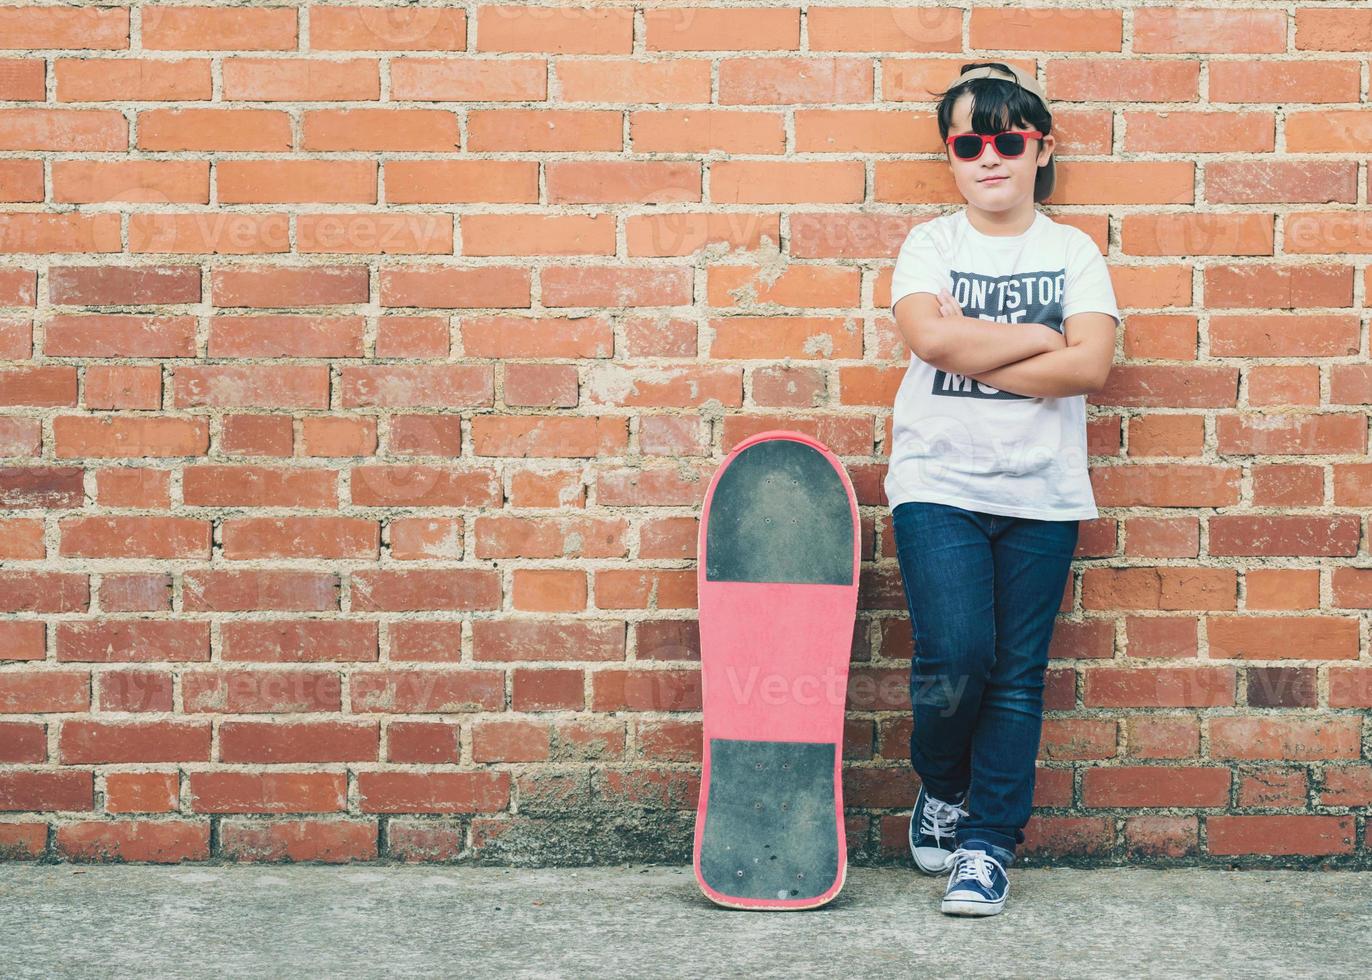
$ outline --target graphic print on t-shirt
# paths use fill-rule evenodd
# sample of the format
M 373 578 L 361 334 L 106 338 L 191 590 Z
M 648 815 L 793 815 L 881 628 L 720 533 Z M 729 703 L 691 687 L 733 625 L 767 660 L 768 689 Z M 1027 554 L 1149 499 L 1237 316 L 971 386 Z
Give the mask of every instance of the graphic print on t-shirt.
M 994 277 L 950 269 L 953 296 L 965 316 L 1006 323 L 1045 324 L 1062 333 L 1062 301 L 1066 270 L 1059 269 L 1021 273 L 1009 276 Z M 1031 396 L 1000 390 L 970 377 L 935 368 L 932 395 L 992 399 L 1026 399 Z

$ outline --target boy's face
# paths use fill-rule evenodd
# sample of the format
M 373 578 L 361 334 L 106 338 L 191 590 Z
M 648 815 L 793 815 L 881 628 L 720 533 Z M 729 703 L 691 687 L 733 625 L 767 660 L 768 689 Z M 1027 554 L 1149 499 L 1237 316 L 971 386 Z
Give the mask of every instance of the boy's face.
M 1016 206 L 1026 199 L 1032 202 L 1038 167 L 1047 163 L 1053 152 L 1054 138 L 1051 134 L 1041 139 L 1027 138 L 1025 151 L 1019 158 L 1004 158 L 1000 156 L 993 142 L 986 145 L 978 160 L 964 160 L 954 155 L 951 144 L 944 146 L 959 191 L 968 202 L 985 211 L 1002 211 Z M 973 132 L 971 120 L 972 94 L 964 93 L 954 104 L 948 136 Z M 1014 130 L 1027 130 L 1030 126 L 1014 125 L 1007 128 Z

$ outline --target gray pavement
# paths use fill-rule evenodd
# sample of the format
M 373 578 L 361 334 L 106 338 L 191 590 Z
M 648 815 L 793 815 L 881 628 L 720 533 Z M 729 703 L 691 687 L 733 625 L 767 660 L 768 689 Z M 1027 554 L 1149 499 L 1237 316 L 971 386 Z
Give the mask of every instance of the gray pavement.
M 634 866 L 548 869 L 422 866 L 216 865 L 40 865 L 0 863 L 0 976 L 233 976 L 790 977 L 955 976 L 1012 977 L 1183 976 L 1367 977 L 1372 926 L 1372 872 L 1278 870 L 1014 869 L 1007 911 L 989 919 L 959 919 L 938 913 L 943 880 L 900 869 L 851 868 L 841 896 L 822 909 L 778 914 L 719 909 L 701 895 L 689 867 Z

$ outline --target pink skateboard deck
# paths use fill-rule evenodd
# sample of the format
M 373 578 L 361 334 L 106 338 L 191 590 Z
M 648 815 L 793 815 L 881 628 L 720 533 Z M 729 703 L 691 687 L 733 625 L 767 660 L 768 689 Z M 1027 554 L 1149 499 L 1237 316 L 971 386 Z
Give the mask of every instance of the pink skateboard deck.
M 694 866 L 698 884 L 713 902 L 735 908 L 778 910 L 814 908 L 837 896 L 847 875 L 841 776 L 844 709 L 857 601 L 860 525 L 855 495 L 843 464 L 823 444 L 799 432 L 774 429 L 739 442 L 717 469 L 704 499 L 698 542 L 698 601 L 702 667 L 703 769 L 694 840 Z

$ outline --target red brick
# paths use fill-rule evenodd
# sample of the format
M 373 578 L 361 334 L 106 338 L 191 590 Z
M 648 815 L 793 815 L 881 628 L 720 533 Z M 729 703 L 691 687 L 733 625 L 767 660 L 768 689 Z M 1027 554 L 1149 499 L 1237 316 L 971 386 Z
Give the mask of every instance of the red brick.
M 85 498 L 82 469 L 73 467 L 0 467 L 0 509 L 45 509 L 74 508 L 84 506 Z
M 1131 707 L 1198 707 L 1233 705 L 1236 687 L 1236 675 L 1233 667 L 1155 667 L 1140 666 L 1127 668 L 1097 667 L 1085 670 L 1084 704 L 1088 706 Z
M 60 522 L 62 556 L 72 557 L 172 559 L 196 558 L 209 559 L 211 546 L 211 527 L 209 522 L 190 518 L 125 516 L 98 518 L 70 518 Z
M 378 656 L 378 632 L 376 623 L 351 620 L 288 620 L 284 621 L 248 621 L 228 622 L 223 625 L 223 641 L 222 656 L 225 661 L 307 662 L 342 662 L 375 661 Z
M 312 12 L 310 22 L 310 46 L 312 50 L 401 50 L 464 51 L 466 46 L 466 11 L 460 8 L 434 8 L 430 14 L 416 9 L 400 8 L 383 18 L 376 18 L 363 8 L 322 7 L 316 12 Z
M 0 771 L 0 811 L 90 811 L 94 800 L 93 773 L 89 770 L 36 770 L 10 769 Z
M 1186 807 L 1227 805 L 1232 774 L 1226 768 L 1210 767 L 1118 766 L 1088 769 L 1083 776 L 1082 797 L 1086 807 L 1152 807 L 1169 806 Z
M 209 439 L 208 422 L 202 418 L 110 416 L 95 417 L 59 416 L 53 420 L 57 457 L 113 458 L 118 457 L 175 457 L 200 455 L 206 452 Z
M 0 417 L 0 456 L 17 457 L 39 455 L 42 443 L 42 437 L 40 420 L 33 418 Z
M 337 711 L 341 708 L 342 680 L 336 672 L 311 670 L 240 669 L 187 671 L 182 674 L 183 700 L 186 712 L 273 713 Z
M 479 516 L 474 523 L 476 534 L 473 555 L 480 558 L 569 558 L 624 558 L 628 555 L 627 524 L 615 518 L 597 520 L 573 516 L 565 519 L 556 526 L 542 525 L 529 517 L 509 517 Z M 556 503 L 547 506 L 561 506 Z
M 185 468 L 183 474 L 183 499 L 188 506 L 237 507 L 250 506 L 308 508 L 313 509 L 332 508 L 337 505 L 337 476 L 333 471 L 318 469 L 292 469 L 256 466 L 231 466 L 204 465 Z
M 700 762 L 703 752 L 701 723 L 688 721 L 671 721 L 653 722 L 643 721 L 637 725 L 639 754 L 644 758 L 666 761 Z M 908 746 L 908 735 L 904 741 Z
M 361 506 L 498 507 L 501 495 L 496 471 L 489 468 L 462 470 L 422 466 L 364 466 L 353 468 L 351 476 L 352 502 Z
M 395 661 L 456 662 L 461 659 L 462 643 L 462 622 L 434 621 L 397 621 L 389 624 L 390 660 Z
M 487 720 L 474 723 L 472 731 L 472 757 L 474 762 L 533 762 L 549 760 L 551 748 L 549 728 L 543 723 L 520 720 Z
M 568 408 L 578 403 L 578 376 L 575 368 L 569 365 L 512 364 L 504 366 L 504 403 L 511 407 L 554 408 Z M 594 377 L 587 393 L 591 403 L 604 403 L 616 397 L 604 388 L 600 377 Z M 736 403 L 741 397 L 725 399 Z M 685 385 L 684 380 L 677 378 L 678 384 Z M 741 392 L 741 376 L 737 385 Z M 648 394 L 643 401 L 654 397 Z M 711 396 L 701 395 L 702 399 Z
M 9 268 L 0 270 L 0 303 L 6 306 L 19 307 L 32 307 L 36 305 L 36 272 L 30 269 Z M 30 68 L 30 83 L 39 82 L 43 65 L 41 60 L 31 62 Z
M 484 568 L 436 569 L 420 571 L 393 571 L 384 569 L 361 571 L 353 575 L 353 608 L 358 611 L 489 610 L 499 609 L 501 588 L 499 572 Z
M 46 727 L 41 723 L 0 721 L 0 763 L 40 763 L 47 760 Z
M 173 812 L 178 810 L 179 780 L 176 772 L 155 772 L 143 773 L 113 772 L 105 776 L 105 810 L 110 813 L 160 813 Z
M 211 273 L 211 300 L 220 308 L 234 307 L 281 308 L 295 310 L 302 306 L 319 306 L 367 303 L 369 299 L 369 274 L 366 265 L 351 265 L 288 267 L 273 265 L 260 267 L 235 266 L 217 269 Z
M 494 374 L 491 366 L 479 364 L 445 364 L 441 365 L 410 365 L 345 367 L 342 372 L 341 403 L 344 408 L 371 407 L 412 407 L 429 406 L 450 409 L 461 407 L 490 407 L 494 398 Z
M 290 119 L 285 113 L 274 110 L 247 108 L 147 108 L 139 112 L 138 147 L 145 151 L 255 151 L 278 152 L 288 150 L 291 145 Z M 196 251 L 218 251 L 214 242 L 195 241 Z M 229 251 L 237 250 L 240 244 L 230 236 L 224 248 Z M 194 222 L 194 216 L 188 216 L 186 222 L 199 231 L 206 226 Z M 145 247 L 151 252 L 163 243 L 154 242 Z M 135 213 L 131 228 L 137 226 L 139 216 Z
M 77 373 L 75 367 L 63 366 L 36 366 L 0 370 L 0 406 L 50 407 L 76 405 Z
M 224 418 L 221 448 L 226 453 L 236 455 L 289 457 L 293 452 L 293 426 L 290 417 L 271 415 L 229 415 Z
M 592 709 L 596 711 L 699 711 L 701 705 L 700 670 L 659 670 L 608 668 L 592 672 Z
M 0 519 L 0 560 L 20 561 L 39 560 L 46 557 L 46 546 L 44 542 L 44 525 L 40 519 Z
M 329 400 L 329 369 L 325 366 L 307 365 L 291 366 L 269 365 L 218 365 L 199 367 L 183 367 L 175 369 L 172 379 L 173 403 L 176 407 L 325 408 Z
M 402 561 L 434 559 L 445 560 L 458 560 L 462 558 L 463 533 L 461 520 L 457 518 L 443 519 L 416 517 L 392 519 L 389 523 L 389 551 L 393 559 Z
M 102 506 L 147 509 L 158 508 L 167 510 L 170 506 L 170 471 L 153 469 L 128 467 L 118 467 L 96 471 L 97 500 Z
M 112 670 L 99 672 L 96 676 L 99 702 L 101 711 L 142 712 L 169 712 L 173 710 L 173 676 L 170 672 L 149 670 Z
M 0 360 L 21 361 L 33 358 L 33 322 L 26 318 L 0 317 Z M 38 164 L 36 193 L 34 197 L 41 200 L 42 192 L 41 161 L 31 161 L 17 166 L 27 168 L 33 163 Z M 15 166 L 18 161 L 5 161 L 0 167 L 0 181 L 5 179 L 6 168 Z
M 280 764 L 292 763 L 375 762 L 378 756 L 379 730 L 376 722 L 351 723 L 333 722 L 264 722 L 227 720 L 220 724 L 220 761 L 229 763 Z
M 1259 717 L 1216 717 L 1209 720 L 1211 758 L 1295 760 L 1355 759 L 1361 755 L 1361 718 L 1350 714 L 1315 718 Z
M 84 407 L 92 409 L 154 410 L 161 407 L 161 395 L 162 377 L 161 368 L 153 365 L 90 365 L 84 371 Z
M 501 771 L 473 771 L 469 772 L 362 772 L 357 775 L 361 812 L 384 813 L 456 813 L 497 812 L 508 808 L 510 797 L 509 773 Z
M 46 636 L 45 624 L 40 621 L 8 621 L 0 620 L 0 662 L 13 661 L 42 660 L 45 654 Z M 3 595 L 3 583 L 0 583 L 0 595 Z
M 1126 818 L 1124 832 L 1126 850 L 1134 857 L 1169 859 L 1189 856 L 1198 850 L 1198 820 L 1193 816 L 1136 815 Z
M 439 309 L 470 309 L 474 307 L 507 307 L 511 309 L 528 309 L 531 300 L 530 269 L 510 266 L 485 266 L 479 269 L 453 269 L 430 266 L 405 266 L 381 270 L 381 306 L 418 306 Z
M 207 569 L 186 572 L 182 583 L 184 609 L 193 612 L 289 611 L 313 612 L 337 610 L 339 579 L 337 574 L 329 572 L 282 570 L 247 570 L 241 571 Z
M 43 59 L 25 58 L 5 58 L 0 63 L 4 80 L 0 82 L 0 97 L 8 101 L 42 101 L 45 97 L 44 71 L 45 65 Z
M 447 316 L 414 316 L 392 315 L 381 317 L 378 321 L 376 348 L 376 356 L 384 358 L 445 357 L 449 354 L 449 325 Z
M 143 23 L 143 44 L 146 50 L 265 49 L 282 50 L 296 47 L 297 21 L 286 8 L 221 8 L 188 6 L 149 9 Z
M 111 108 L 52 108 L 26 107 L 0 109 L 0 148 L 7 150 L 42 150 L 66 152 L 129 150 L 129 121 Z M 44 227 L 44 222 L 26 221 L 22 218 L 44 218 L 43 213 L 8 214 L 11 234 L 26 235 Z M 48 248 L 15 248 L 16 239 L 9 239 L 7 251 L 49 251 Z M 55 247 L 50 251 L 87 251 L 90 243 L 85 248 Z M 118 243 L 114 242 L 98 251 L 118 251 Z M 77 231 L 82 224 L 66 224 L 68 231 Z M 118 230 L 113 228 L 114 236 L 118 240 Z M 50 225 L 55 229 L 61 225 Z
M 389 857 L 406 862 L 449 862 L 457 859 L 463 852 L 465 832 L 459 824 L 436 820 L 407 820 L 391 819 L 388 824 L 387 840 Z
M 347 558 L 376 558 L 379 550 L 380 528 L 376 521 L 347 517 L 292 517 L 288 518 L 233 518 L 225 520 L 222 527 L 223 553 L 227 559 L 296 558 L 342 559 Z
M 454 113 L 438 109 L 404 108 L 357 108 L 344 110 L 315 109 L 304 112 L 301 148 L 312 151 L 383 150 L 451 152 L 460 142 Z
M 330 316 L 260 315 L 256 316 L 218 316 L 211 319 L 208 347 L 208 356 L 230 358 L 323 357 L 359 357 L 362 353 L 364 320 L 359 316 Z M 220 169 L 221 202 L 223 186 L 223 164 Z
M 220 825 L 220 848 L 224 857 L 237 861 L 276 861 L 338 863 L 375 860 L 378 853 L 378 826 L 376 820 L 309 820 L 253 821 L 226 819 Z
M 622 661 L 625 657 L 625 631 L 623 622 L 594 623 L 571 620 L 524 621 L 480 619 L 473 621 L 473 655 L 477 661 Z
M 42 670 L 10 671 L 0 673 L 0 713 L 19 713 L 26 714 L 86 711 L 91 706 L 89 672 Z
M 1218 856 L 1251 854 L 1272 855 L 1328 855 L 1353 853 L 1355 844 L 1353 815 L 1278 814 L 1268 815 L 1252 815 L 1218 814 L 1206 817 L 1207 850 L 1210 854 Z
M 203 622 L 165 620 L 106 620 L 100 621 L 58 623 L 56 653 L 58 661 L 111 663 L 126 662 L 184 662 L 208 660 L 210 655 L 210 624 Z
M 377 444 L 376 420 L 369 418 L 333 417 L 306 417 L 302 423 L 303 454 L 328 458 L 366 456 L 375 452 Z
M 46 847 L 48 827 L 46 823 L 0 823 L 0 860 L 36 859 L 42 856 Z
M 462 454 L 461 418 L 441 415 L 394 415 L 391 420 L 390 435 L 390 452 L 401 455 L 456 457 Z
M 392 160 L 387 167 L 387 198 L 394 203 L 453 203 L 468 202 L 535 203 L 539 200 L 538 183 L 538 165 L 533 161 L 518 160 L 454 159 L 430 159 L 426 160 Z
M 59 740 L 59 754 L 63 764 L 82 763 L 154 762 L 208 761 L 210 753 L 210 727 L 208 723 L 156 721 L 144 722 L 112 722 L 71 720 L 62 724 Z
M 99 590 L 100 609 L 105 612 L 163 612 L 171 610 L 172 580 L 169 574 L 143 573 L 102 575 Z
M 279 203 L 335 203 L 376 204 L 378 162 L 365 160 L 336 161 L 318 160 L 221 160 L 216 167 L 218 200 L 227 204 Z M 371 58 L 312 64 L 302 59 L 234 59 L 224 62 L 224 96 L 230 99 L 288 99 L 294 97 L 326 99 L 354 98 L 374 100 L 380 95 L 379 63 Z
M 164 266 L 137 265 L 124 267 L 95 265 L 57 266 L 49 269 L 49 292 L 52 304 L 104 306 L 179 304 L 201 302 L 201 278 L 199 265 L 178 264 Z
M 189 779 L 192 811 L 202 813 L 285 813 L 342 811 L 346 806 L 347 777 L 341 773 L 308 773 L 304 772 L 262 773 L 217 771 L 191 773 Z
M 502 709 L 504 700 L 504 675 L 502 671 L 464 668 L 458 669 L 427 669 L 356 672 L 351 677 L 351 703 L 353 712 L 446 713 Z
M 90 593 L 88 576 L 79 573 L 0 571 L 0 612 L 33 612 L 46 613 L 79 612 L 88 610 Z
M 512 707 L 514 711 L 579 710 L 585 708 L 584 673 L 580 668 L 557 669 L 517 668 L 513 671 L 512 690 Z
M 209 859 L 209 821 L 171 820 L 150 820 L 88 821 L 59 825 L 57 829 L 57 852 L 64 858 L 74 861 L 110 861 L 170 863 Z
M 1025 841 L 1022 846 L 1025 853 L 1049 856 L 1069 854 L 1107 854 L 1114 845 L 1114 828 L 1109 818 L 1034 814 L 1024 829 Z
M 422 763 L 426 764 L 455 763 L 460 761 L 459 737 L 461 729 L 455 724 L 436 722 L 413 722 L 397 721 L 390 724 L 387 731 L 389 761 L 400 763 Z

